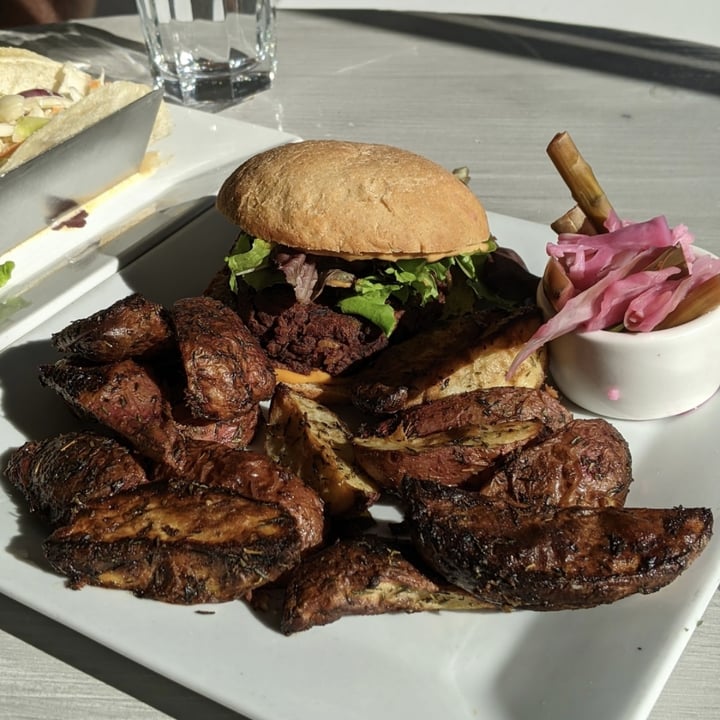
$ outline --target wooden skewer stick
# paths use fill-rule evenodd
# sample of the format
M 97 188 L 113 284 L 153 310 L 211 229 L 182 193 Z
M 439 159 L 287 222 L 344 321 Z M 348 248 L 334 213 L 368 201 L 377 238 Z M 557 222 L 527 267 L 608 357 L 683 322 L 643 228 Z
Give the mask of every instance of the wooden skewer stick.
M 578 205 L 575 205 L 562 216 L 552 223 L 551 227 L 557 234 L 568 233 L 578 233 L 588 235 L 592 235 L 596 234 L 596 230 L 585 214 Z
M 613 207 L 596 179 L 591 167 L 583 158 L 569 134 L 565 131 L 555 135 L 547 147 L 547 153 L 569 189 L 576 203 L 584 213 L 598 233 L 607 232 L 604 223 L 614 212 Z

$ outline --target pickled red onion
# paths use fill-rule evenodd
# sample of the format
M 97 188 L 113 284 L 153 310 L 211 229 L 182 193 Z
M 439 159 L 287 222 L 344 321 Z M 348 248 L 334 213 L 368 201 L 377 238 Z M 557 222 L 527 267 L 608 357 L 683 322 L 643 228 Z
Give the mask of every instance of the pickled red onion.
M 631 332 L 650 332 L 673 310 L 692 288 L 720 273 L 720 260 L 706 255 L 696 255 L 692 246 L 694 239 L 685 224 L 670 228 L 662 215 L 640 223 L 622 222 L 614 215 L 607 221 L 608 232 L 595 235 L 560 234 L 556 243 L 549 243 L 546 249 L 549 256 L 557 260 L 572 284 L 572 291 L 562 307 L 538 329 L 513 360 L 506 375 L 510 380 L 522 362 L 548 342 L 569 332 L 585 332 L 610 328 L 621 324 Z M 680 247 L 686 267 L 670 266 L 655 270 L 646 269 L 654 259 L 671 247 Z

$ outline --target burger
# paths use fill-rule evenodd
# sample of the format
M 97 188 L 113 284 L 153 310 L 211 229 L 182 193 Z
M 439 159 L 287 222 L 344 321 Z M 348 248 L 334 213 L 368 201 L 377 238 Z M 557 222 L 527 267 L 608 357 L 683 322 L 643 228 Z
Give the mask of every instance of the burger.
M 353 372 L 389 345 L 401 341 L 445 317 L 465 313 L 488 303 L 505 302 L 484 283 L 485 267 L 496 246 L 483 205 L 459 176 L 426 158 L 392 146 L 332 140 L 310 140 L 276 147 L 249 158 L 223 183 L 217 198 L 217 209 L 241 229 L 225 267 L 239 313 L 277 367 L 279 379 L 292 382 L 317 382 Z

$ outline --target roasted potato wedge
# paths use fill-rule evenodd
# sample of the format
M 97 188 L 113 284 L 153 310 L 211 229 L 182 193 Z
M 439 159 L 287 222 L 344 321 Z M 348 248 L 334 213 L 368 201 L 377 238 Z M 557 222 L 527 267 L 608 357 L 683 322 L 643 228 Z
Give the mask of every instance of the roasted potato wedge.
M 320 495 L 330 516 L 345 515 L 364 510 L 375 502 L 380 494 L 379 488 L 355 462 L 350 432 L 343 421 L 333 412 L 319 403 L 296 392 L 286 385 L 279 384 L 269 407 L 265 446 L 267 453 L 297 475 Z
M 512 313 L 491 312 L 462 316 L 382 351 L 376 360 L 356 377 L 352 394 L 353 403 L 362 410 L 376 414 L 391 414 L 423 402 L 477 389 L 509 385 L 537 388 L 545 384 L 547 373 L 547 357 L 544 349 L 540 349 L 522 364 L 510 382 L 506 378 L 506 373 L 516 355 L 542 322 L 537 308 L 527 307 Z
M 633 479 L 631 454 L 628 443 L 612 424 L 601 418 L 575 419 L 557 432 L 501 461 L 486 477 L 480 492 L 485 496 L 501 500 L 515 507 L 535 508 L 580 506 L 589 507 L 624 506 Z
M 673 581 L 698 557 L 712 535 L 713 517 L 709 508 L 643 508 L 552 506 L 527 510 L 471 492 L 427 482 L 406 480 L 402 489 L 407 505 L 406 519 L 414 542 L 425 561 L 448 580 L 489 603 L 508 608 L 551 610 L 587 608 L 616 601 L 634 593 L 650 594 Z
M 254 588 L 275 580 L 299 562 L 302 547 L 295 519 L 278 504 L 253 500 L 223 488 L 201 488 L 181 493 L 163 483 L 154 483 L 90 503 L 73 517 L 71 523 L 55 530 L 43 544 L 44 552 L 52 567 L 68 577 L 72 588 L 91 585 L 128 590 L 139 596 L 176 604 L 187 604 L 224 602 L 245 597 Z
M 353 440 L 357 462 L 384 488 L 396 492 L 403 477 L 425 478 L 452 485 L 464 485 L 510 452 L 531 442 L 536 443 L 567 425 L 572 419 L 572 415 L 553 394 L 541 389 L 507 386 L 481 389 L 449 396 L 415 405 L 382 420 L 361 424 Z
M 540 421 L 552 432 L 557 432 L 573 420 L 573 414 L 560 402 L 554 390 L 505 386 L 480 389 L 449 396 L 417 405 L 375 422 L 365 422 L 358 431 L 357 435 L 405 438 L 422 437 L 433 433 L 476 425 L 485 426 L 514 421 Z
M 462 485 L 490 466 L 499 458 L 537 438 L 543 432 L 544 426 L 539 421 L 505 422 L 494 425 L 470 426 L 432 433 L 421 437 L 355 437 L 353 443 L 356 460 L 367 473 L 383 488 L 392 492 L 399 492 L 403 478 L 408 477 L 430 480 L 450 485 Z
M 496 609 L 496 607 L 445 581 L 434 578 L 434 574 L 423 568 L 410 548 L 375 536 L 362 537 L 340 540 L 300 563 L 291 573 L 282 608 L 281 630 L 287 635 L 353 615 L 374 615 L 392 612 L 408 612 L 451 610 L 473 610 Z

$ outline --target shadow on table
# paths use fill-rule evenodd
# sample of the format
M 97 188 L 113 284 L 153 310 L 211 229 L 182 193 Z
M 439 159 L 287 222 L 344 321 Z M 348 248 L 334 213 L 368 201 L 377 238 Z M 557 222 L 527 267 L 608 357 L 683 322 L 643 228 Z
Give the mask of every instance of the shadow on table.
M 535 57 L 540 61 L 561 64 L 720 96 L 720 48 L 652 36 L 600 28 L 485 16 L 446 14 L 425 14 L 373 11 L 322 11 L 323 15 L 339 20 L 481 48 L 496 52 L 523 57 Z
M 216 720 L 250 720 L 245 717 L 190 690 L 120 655 L 60 624 L 0 594 L 0 630 L 5 632 L 104 683 L 178 720 L 196 720 L 200 718 Z

